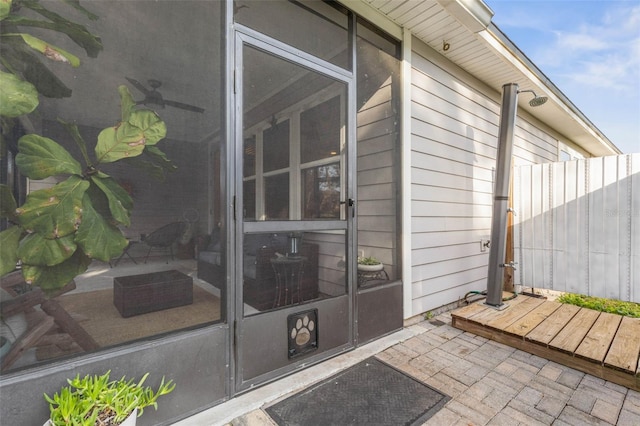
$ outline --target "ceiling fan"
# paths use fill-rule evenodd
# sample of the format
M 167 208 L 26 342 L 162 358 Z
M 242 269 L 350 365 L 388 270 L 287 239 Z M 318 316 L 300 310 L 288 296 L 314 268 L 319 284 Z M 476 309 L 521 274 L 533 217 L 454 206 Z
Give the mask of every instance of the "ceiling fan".
M 167 105 L 195 112 L 203 113 L 204 109 L 199 107 L 171 100 L 165 100 L 161 94 L 157 89 L 162 85 L 161 81 L 154 79 L 146 80 L 151 88 L 151 89 L 146 88 L 145 86 L 136 80 L 128 77 L 125 77 L 135 88 L 142 92 L 145 96 L 144 100 L 136 102 L 136 104 L 142 104 L 147 105 L 152 104 L 157 105 L 163 108 Z

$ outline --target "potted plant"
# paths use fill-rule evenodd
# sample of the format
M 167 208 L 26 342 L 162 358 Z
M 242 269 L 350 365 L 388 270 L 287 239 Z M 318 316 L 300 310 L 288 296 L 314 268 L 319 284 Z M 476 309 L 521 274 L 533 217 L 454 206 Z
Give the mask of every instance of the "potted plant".
M 172 380 L 165 383 L 164 376 L 156 391 L 149 386 L 143 386 L 149 374 L 145 374 L 139 382 L 123 377 L 118 380 L 110 380 L 110 370 L 100 376 L 92 376 L 88 375 L 81 379 L 78 374 L 73 380 L 68 379 L 69 386 L 65 386 L 51 397 L 45 393 L 44 397 L 50 408 L 50 418 L 44 426 L 76 425 L 89 426 L 113 426 L 117 425 L 132 426 L 136 424 L 136 418 L 142 415 L 145 407 L 153 406 L 157 410 L 157 399 L 161 396 L 168 394 L 176 387 Z
M 374 257 L 358 257 L 358 270 L 364 272 L 374 272 L 381 271 L 384 266 L 381 262 Z

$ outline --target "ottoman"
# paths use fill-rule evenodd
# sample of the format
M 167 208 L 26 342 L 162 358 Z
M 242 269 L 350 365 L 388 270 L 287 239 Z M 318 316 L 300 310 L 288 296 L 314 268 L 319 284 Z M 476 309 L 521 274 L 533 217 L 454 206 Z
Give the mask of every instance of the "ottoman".
M 193 303 L 193 282 L 192 278 L 176 270 L 171 270 L 151 273 L 118 277 L 114 277 L 114 304 L 120 313 L 122 317 L 126 317 L 187 305 Z

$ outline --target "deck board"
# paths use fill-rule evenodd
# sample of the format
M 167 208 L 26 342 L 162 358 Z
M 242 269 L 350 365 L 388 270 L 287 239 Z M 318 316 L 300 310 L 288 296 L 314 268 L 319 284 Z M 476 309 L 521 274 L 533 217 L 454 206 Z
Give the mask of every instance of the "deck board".
M 505 332 L 518 336 L 523 337 L 545 320 L 562 305 L 559 302 L 545 301 L 540 305 L 538 306 L 523 317 L 505 328 Z
M 588 309 L 581 308 L 576 314 L 563 328 L 549 344 L 549 346 L 568 353 L 572 353 L 576 350 L 599 316 L 600 312 Z
M 499 310 L 492 307 L 486 307 L 486 309 L 468 318 L 468 320 L 479 324 L 485 325 L 492 321 L 496 320 L 498 318 L 502 318 L 509 311 L 513 309 L 526 300 L 526 298 L 517 298 L 513 300 L 508 302 L 508 307 L 503 310 Z
M 473 303 L 466 306 L 455 311 L 458 318 L 466 319 L 478 313 L 487 309 L 487 307 L 480 303 Z
M 503 329 L 525 316 L 545 301 L 543 299 L 531 298 L 519 298 L 523 301 L 518 304 L 513 304 L 503 312 L 503 314 L 487 322 L 487 326 L 495 328 L 499 328 Z
M 578 306 L 564 304 L 556 310 L 545 320 L 529 333 L 525 337 L 526 339 L 540 344 L 547 345 L 577 313 L 580 309 Z
M 586 359 L 590 359 L 602 363 L 606 355 L 617 332 L 622 319 L 621 316 L 608 313 L 601 313 L 591 329 L 575 352 L 576 355 Z
M 604 361 L 605 365 L 631 373 L 635 375 L 638 367 L 638 356 L 640 352 L 640 319 L 624 317 L 622 320 L 617 333 L 613 341 L 610 349 Z
M 629 318 L 531 297 L 520 295 L 515 300 L 509 301 L 506 309 L 498 310 L 477 302 L 452 312 L 452 322 L 455 327 L 513 347 L 629 388 L 640 392 L 640 319 Z

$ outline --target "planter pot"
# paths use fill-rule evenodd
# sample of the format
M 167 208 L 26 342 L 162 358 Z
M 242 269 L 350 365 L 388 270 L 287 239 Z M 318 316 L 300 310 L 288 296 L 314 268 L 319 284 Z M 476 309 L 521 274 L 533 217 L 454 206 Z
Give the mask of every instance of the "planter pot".
M 382 270 L 384 266 L 382 263 L 374 265 L 370 265 L 358 264 L 358 270 L 362 272 L 377 272 Z
M 120 426 L 136 426 L 137 418 L 137 408 L 119 425 Z M 49 420 L 43 425 L 46 426 L 53 426 L 53 423 Z

